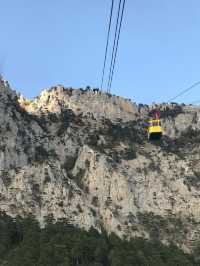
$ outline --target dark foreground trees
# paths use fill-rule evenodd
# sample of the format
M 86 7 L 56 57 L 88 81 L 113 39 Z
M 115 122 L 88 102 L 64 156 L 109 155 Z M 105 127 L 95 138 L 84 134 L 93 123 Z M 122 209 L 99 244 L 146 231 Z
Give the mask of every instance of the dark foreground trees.
M 0 214 L 0 265 L 9 266 L 86 266 L 192 266 L 196 265 L 192 257 L 185 254 L 175 246 L 165 246 L 158 242 L 152 242 L 141 239 L 134 239 L 128 242 L 120 239 L 114 234 L 108 235 L 104 232 L 100 235 L 96 230 L 92 229 L 88 232 L 78 229 L 71 225 L 60 222 L 54 224 L 49 220 L 45 229 L 40 229 L 38 223 L 32 218 L 23 219 L 17 218 L 14 220 L 4 214 Z

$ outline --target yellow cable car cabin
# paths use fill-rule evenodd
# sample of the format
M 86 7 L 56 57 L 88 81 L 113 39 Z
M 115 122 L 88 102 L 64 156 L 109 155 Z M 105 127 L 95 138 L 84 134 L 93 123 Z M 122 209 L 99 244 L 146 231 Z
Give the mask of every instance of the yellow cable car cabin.
M 162 126 L 161 128 L 160 113 L 157 111 L 153 113 L 153 117 L 152 119 L 148 121 L 147 128 L 148 140 L 157 140 L 161 138 L 163 133 Z

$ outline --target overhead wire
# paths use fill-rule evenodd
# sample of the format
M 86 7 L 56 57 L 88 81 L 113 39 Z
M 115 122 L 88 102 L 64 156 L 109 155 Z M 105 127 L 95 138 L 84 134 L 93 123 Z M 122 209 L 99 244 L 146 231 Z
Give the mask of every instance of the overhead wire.
M 105 74 L 106 60 L 107 62 L 108 47 L 109 43 L 110 35 L 112 20 L 113 12 L 114 4 L 115 0 L 112 0 L 110 12 L 109 23 L 108 27 L 107 38 L 105 52 L 103 67 L 102 74 L 101 83 L 101 87 L 100 87 L 102 91 L 104 79 Z
M 108 91 L 110 92 L 112 85 L 113 77 L 116 63 L 116 59 L 118 50 L 119 42 L 121 31 L 122 24 L 124 13 L 125 6 L 126 0 L 124 0 L 123 3 L 121 14 L 120 23 L 118 33 L 116 47 L 115 51 L 113 64 L 111 73 L 110 82 L 108 87 Z
M 195 87 L 199 85 L 200 85 L 200 81 L 196 82 L 189 87 L 180 92 L 179 94 L 169 99 L 167 102 L 171 102 L 183 95 L 191 90 Z
M 119 29 L 120 14 L 121 8 L 122 0 L 119 1 L 119 2 L 117 14 L 117 18 L 116 22 L 115 31 L 113 45 L 112 50 L 111 63 L 110 61 L 109 75 L 107 89 L 107 93 L 108 93 L 111 91 L 109 90 L 111 77 L 113 67 L 114 59 L 116 48 L 117 40 Z
M 115 32 L 112 50 L 111 63 L 110 61 L 109 75 L 107 87 L 107 93 L 110 93 L 115 69 L 117 55 L 120 37 L 122 24 L 124 15 L 124 11 L 126 2 L 126 0 L 121 0 L 119 0 L 119 4 L 118 7 L 116 24 L 115 28 Z M 115 0 L 112 0 L 111 5 L 110 12 L 108 29 L 107 34 L 106 46 L 105 51 L 103 67 L 102 73 L 101 84 L 101 90 L 103 89 L 103 85 L 104 81 L 106 64 L 108 53 L 108 49 L 110 37 L 111 28 L 113 15 L 114 5 Z M 167 102 L 171 102 L 188 92 L 198 85 L 200 85 L 200 81 L 193 83 L 190 87 L 189 87 L 183 90 L 175 96 L 169 99 Z M 192 103 L 192 104 L 199 103 L 200 103 L 200 100 Z M 122 1 L 123 1 L 123 5 L 122 2 Z

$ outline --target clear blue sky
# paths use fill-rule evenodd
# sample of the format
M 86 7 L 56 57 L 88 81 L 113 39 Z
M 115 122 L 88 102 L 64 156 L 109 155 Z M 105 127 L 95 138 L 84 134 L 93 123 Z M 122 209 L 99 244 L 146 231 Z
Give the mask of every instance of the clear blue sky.
M 100 82 L 103 60 L 109 11 L 112 0 L 7 0 L 0 0 L 0 22 L 1 28 L 0 51 L 0 70 L 13 87 L 28 97 L 36 96 L 44 88 L 57 84 L 74 87 L 99 86 Z M 127 0 L 117 62 L 116 71 L 113 82 L 112 93 L 133 99 L 134 101 L 147 103 L 165 101 L 183 89 L 200 80 L 200 0 Z M 200 85 L 187 96 L 180 98 L 180 102 L 200 100 Z

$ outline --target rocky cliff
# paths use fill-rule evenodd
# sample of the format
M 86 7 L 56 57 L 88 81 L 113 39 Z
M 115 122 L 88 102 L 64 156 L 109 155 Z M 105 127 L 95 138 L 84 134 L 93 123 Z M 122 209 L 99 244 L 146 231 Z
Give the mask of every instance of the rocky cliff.
M 173 242 L 186 251 L 191 251 L 199 241 L 200 231 L 200 107 L 171 104 L 161 104 L 157 106 L 161 110 L 164 133 L 162 140 L 148 143 L 143 124 L 148 115 L 149 110 L 155 106 L 137 105 L 129 100 L 92 90 L 74 89 L 58 86 L 43 91 L 41 95 L 31 101 L 12 91 L 8 83 L 1 78 L 0 84 L 0 209 L 11 216 L 32 214 L 38 219 L 43 227 L 46 216 L 52 216 L 55 220 L 62 219 L 81 227 L 88 229 L 93 226 L 100 231 L 103 227 L 109 232 L 115 232 L 121 237 L 128 238 L 138 236 L 160 240 L 164 243 Z

